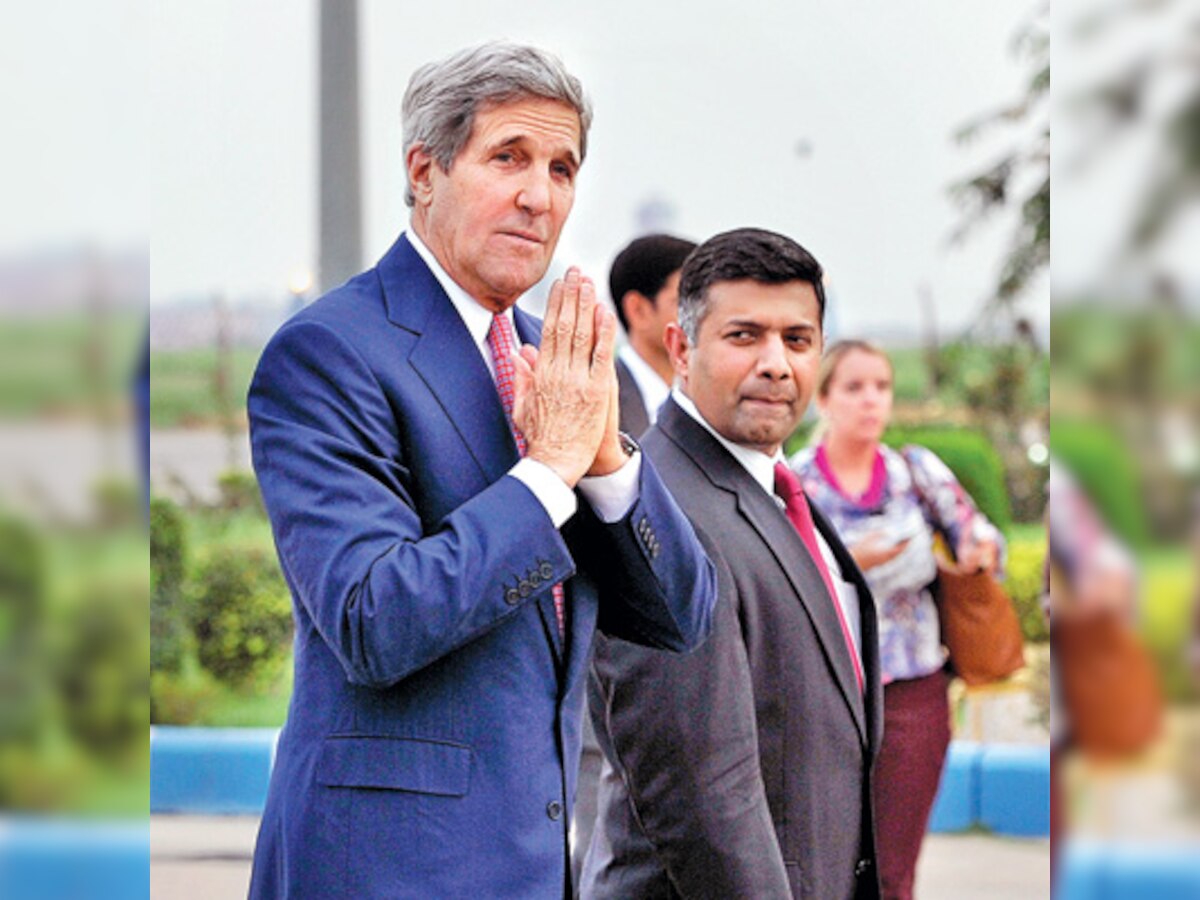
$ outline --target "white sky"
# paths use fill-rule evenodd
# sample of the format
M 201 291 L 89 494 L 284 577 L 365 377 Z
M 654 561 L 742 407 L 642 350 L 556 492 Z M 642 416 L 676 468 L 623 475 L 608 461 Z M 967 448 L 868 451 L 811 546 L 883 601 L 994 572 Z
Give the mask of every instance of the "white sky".
M 365 266 L 378 257 L 405 226 L 398 109 L 409 75 L 417 65 L 472 43 L 499 36 L 532 42 L 557 52 L 584 81 L 597 113 L 575 207 L 561 242 L 555 265 L 577 262 L 604 284 L 612 256 L 634 235 L 636 208 L 653 195 L 676 209 L 673 231 L 696 240 L 742 224 L 773 228 L 796 238 L 823 262 L 834 285 L 834 320 L 843 332 L 920 326 L 918 286 L 929 285 L 943 330 L 965 325 L 992 286 L 1009 229 L 1000 221 L 960 248 L 946 245 L 956 217 L 945 187 L 1007 147 L 1002 133 L 965 149 L 950 139 L 957 126 L 1018 96 L 1028 68 L 1010 52 L 1011 38 L 1033 5 L 1023 0 L 925 0 L 921 2 L 689 2 L 528 0 L 506 5 L 467 0 L 422 4 L 360 0 Z M 24 179 L 17 164 L 0 176 L 7 212 L 0 247 L 81 235 L 112 243 L 152 237 L 152 303 L 220 291 L 231 297 L 284 295 L 290 275 L 316 265 L 316 0 L 137 0 L 107 0 L 100 6 L 48 0 L 13 13 L 33 39 L 11 47 L 0 92 L 5 108 L 18 108 L 30 72 L 45 84 L 25 112 L 39 122 L 37 139 L 8 150 L 48 173 L 45 179 Z M 149 83 L 150 115 L 137 105 L 88 102 L 82 116 L 53 116 L 74 93 L 143 91 Z M 1026 306 L 1040 322 L 1047 318 L 1047 285 L 1039 285 Z M 82 156 L 88 162 L 73 180 L 60 175 Z M 806 158 L 795 153 L 802 140 L 813 148 Z M 63 65 L 45 65 L 47 46 Z

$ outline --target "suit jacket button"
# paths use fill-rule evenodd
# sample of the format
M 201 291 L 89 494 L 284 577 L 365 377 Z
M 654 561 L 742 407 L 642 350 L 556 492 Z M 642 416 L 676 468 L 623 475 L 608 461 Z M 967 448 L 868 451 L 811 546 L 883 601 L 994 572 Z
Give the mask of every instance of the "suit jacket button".
M 519 603 L 521 596 L 516 588 L 510 588 L 505 592 L 504 599 L 510 605 L 515 605 Z
M 547 562 L 542 562 L 539 571 L 541 578 L 548 580 L 553 576 L 553 567 Z
M 863 877 L 871 867 L 871 861 L 868 859 L 861 859 L 856 863 L 855 870 L 855 877 Z
M 529 583 L 533 588 L 537 588 L 542 583 L 542 579 L 539 573 L 534 571 L 529 574 L 528 579 Z
M 517 591 L 518 590 L 519 595 L 522 599 L 526 598 L 530 595 L 532 588 L 529 581 L 522 579 L 519 583 Z
M 557 801 L 550 801 L 547 805 L 546 810 L 548 817 L 552 820 L 558 820 L 562 815 L 563 809 L 562 804 Z

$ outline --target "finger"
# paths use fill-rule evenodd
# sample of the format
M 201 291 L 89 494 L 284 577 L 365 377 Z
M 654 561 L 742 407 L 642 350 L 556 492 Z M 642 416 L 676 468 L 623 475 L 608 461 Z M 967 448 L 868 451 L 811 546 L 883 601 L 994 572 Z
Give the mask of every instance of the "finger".
M 580 274 L 577 267 L 572 266 L 568 270 L 563 283 L 560 310 L 553 328 L 554 340 L 551 358 L 556 362 L 569 363 L 572 350 L 574 335 L 577 325 L 580 284 Z
M 518 354 L 529 367 L 531 370 L 536 369 L 537 364 L 540 354 L 539 349 L 529 344 L 524 344 L 518 349 Z
M 553 355 L 556 344 L 557 327 L 563 302 L 564 284 L 562 279 L 556 279 L 551 287 L 543 323 L 541 347 L 547 352 Z
M 596 339 L 594 348 L 591 355 L 591 367 L 593 372 L 603 372 L 607 378 L 610 369 L 615 371 L 613 364 L 616 330 L 616 317 L 611 311 L 602 306 L 596 305 L 593 315 L 595 322 Z
M 514 367 L 514 382 L 513 421 L 519 426 L 524 417 L 525 400 L 532 393 L 534 381 L 533 367 L 536 362 L 536 350 L 528 345 L 523 345 L 520 350 L 512 355 L 512 359 Z
M 589 278 L 581 276 L 579 284 L 579 300 L 574 333 L 572 337 L 572 359 L 582 365 L 590 365 L 596 334 L 596 324 L 595 311 L 599 308 L 596 302 L 596 294 L 594 282 Z

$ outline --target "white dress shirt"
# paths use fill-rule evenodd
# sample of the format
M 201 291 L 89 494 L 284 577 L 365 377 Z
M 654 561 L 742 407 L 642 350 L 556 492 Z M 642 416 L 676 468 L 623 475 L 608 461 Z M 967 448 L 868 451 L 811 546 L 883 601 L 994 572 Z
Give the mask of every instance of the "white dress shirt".
M 671 392 L 672 399 L 691 417 L 714 436 L 719 443 L 742 465 L 758 485 L 773 498 L 780 509 L 785 509 L 785 503 L 775 492 L 775 464 L 786 461 L 781 447 L 773 457 L 762 452 L 730 441 L 714 429 L 703 417 L 692 401 L 676 386 Z M 838 596 L 836 600 L 840 606 L 861 663 L 861 617 L 857 588 L 842 577 L 842 570 L 829 544 L 819 530 L 814 527 L 814 531 L 822 557 L 828 569 Z
M 494 381 L 496 375 L 487 337 L 494 314 L 473 298 L 446 273 L 434 255 L 411 227 L 404 234 L 410 244 L 426 264 L 445 292 L 467 328 Z M 640 452 L 636 452 L 623 467 L 607 476 L 586 476 L 580 480 L 578 487 L 602 521 L 617 522 L 626 514 L 636 500 L 640 473 Z M 518 461 L 508 473 L 525 484 L 547 511 L 556 528 L 560 528 L 577 510 L 577 498 L 569 486 L 551 469 L 539 461 L 525 457 Z M 501 313 L 510 321 L 515 350 L 521 346 L 511 307 Z

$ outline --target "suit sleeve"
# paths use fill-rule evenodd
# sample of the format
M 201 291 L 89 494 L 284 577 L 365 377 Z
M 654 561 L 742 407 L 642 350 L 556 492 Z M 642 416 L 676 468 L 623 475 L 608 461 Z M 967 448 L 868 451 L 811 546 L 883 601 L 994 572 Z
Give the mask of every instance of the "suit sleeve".
M 627 787 L 636 820 L 664 866 L 673 885 L 682 897 L 790 897 L 790 888 L 761 777 L 754 695 L 736 596 L 727 567 L 710 548 L 710 556 L 716 561 L 720 588 L 712 637 L 692 655 L 680 656 L 648 650 L 618 641 L 603 641 L 597 648 L 593 669 L 602 699 L 604 720 L 599 726 L 610 740 L 617 771 Z
M 515 478 L 507 475 L 467 500 L 427 534 L 417 513 L 395 412 L 368 366 L 345 340 L 321 323 L 301 322 L 285 326 L 267 346 L 252 382 L 248 401 L 253 460 L 272 525 L 282 567 L 295 595 L 353 683 L 381 687 L 394 683 L 482 635 L 574 573 L 575 563 L 562 537 L 535 496 Z
M 604 524 L 585 501 L 580 504 L 578 538 L 573 540 L 580 565 L 596 579 L 601 593 L 598 626 L 602 632 L 640 645 L 681 652 L 692 651 L 708 637 L 712 628 L 717 589 L 715 569 L 684 513 L 679 509 L 648 458 L 643 453 L 636 500 L 621 521 Z

